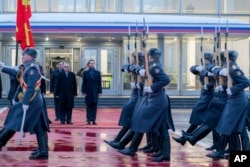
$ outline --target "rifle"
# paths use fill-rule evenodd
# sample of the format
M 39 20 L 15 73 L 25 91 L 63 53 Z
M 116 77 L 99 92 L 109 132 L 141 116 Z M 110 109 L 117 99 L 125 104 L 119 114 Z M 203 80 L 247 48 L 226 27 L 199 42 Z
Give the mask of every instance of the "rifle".
M 228 33 L 229 30 L 228 25 L 228 19 L 227 21 L 227 26 L 225 34 L 225 47 L 224 54 L 226 59 L 227 67 L 227 88 L 228 88 L 232 87 L 232 83 L 229 71 L 230 67 L 229 66 L 229 57 L 227 45 Z
M 217 54 L 218 66 L 221 67 L 222 66 L 220 53 L 221 51 L 221 44 L 220 29 L 220 25 L 219 25 L 217 33 L 217 49 L 216 50 Z M 223 80 L 221 76 L 219 76 L 219 81 L 218 85 L 222 85 L 223 84 Z
M 201 60 L 201 64 L 203 68 L 204 71 L 205 69 L 205 60 L 203 50 L 203 27 L 201 27 L 201 36 L 200 41 L 201 43 L 200 48 Z M 208 78 L 206 76 L 204 79 L 204 84 L 205 86 L 208 82 Z
M 137 41 L 138 31 L 137 20 L 136 23 L 136 31 L 135 35 L 134 50 L 134 55 L 136 59 L 136 64 L 139 68 L 139 59 L 137 45 Z M 141 78 L 140 75 L 137 75 L 137 83 L 140 83 L 141 82 Z
M 149 86 L 152 85 L 152 78 L 149 71 L 148 57 L 146 47 L 146 40 L 147 42 L 149 28 L 147 24 L 147 29 L 146 27 L 145 18 L 143 18 L 143 22 L 144 26 L 143 33 L 142 42 L 143 46 L 144 60 L 145 69 L 146 75 L 145 86 Z
M 129 64 L 133 64 L 133 60 L 132 56 L 130 52 L 130 24 L 128 27 L 128 46 L 127 44 L 128 54 L 127 52 L 128 56 Z M 135 82 L 134 79 L 134 75 L 131 71 L 130 74 L 130 82 L 134 83 Z

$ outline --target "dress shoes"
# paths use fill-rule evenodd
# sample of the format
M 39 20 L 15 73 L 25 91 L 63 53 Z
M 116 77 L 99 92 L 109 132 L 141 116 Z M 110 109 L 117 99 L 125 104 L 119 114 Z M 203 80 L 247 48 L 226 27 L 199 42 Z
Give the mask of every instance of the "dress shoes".
M 170 160 L 170 156 L 166 156 L 162 155 L 158 157 L 155 157 L 151 160 L 154 162 L 160 162 L 164 161 L 169 162 Z
M 71 122 L 67 122 L 67 124 L 74 124 Z
M 93 121 L 92 123 L 93 125 L 97 125 L 97 123 Z
M 224 152 L 218 151 L 215 152 L 211 154 L 207 154 L 207 158 L 208 157 L 215 159 L 224 159 L 225 157 Z
M 126 148 L 125 147 L 121 142 L 117 142 L 115 143 L 110 143 L 110 146 L 116 149 L 120 149 L 119 150 Z
M 90 122 L 87 122 L 87 125 L 90 125 Z
M 139 151 L 143 151 L 148 149 L 151 148 L 152 145 L 150 144 L 148 144 L 143 147 L 138 149 Z
M 214 145 L 213 145 L 210 147 L 206 148 L 206 150 L 211 151 L 216 149 Z
M 160 157 L 162 154 L 162 150 L 159 150 L 159 151 L 151 155 L 151 157 Z
M 109 140 L 105 140 L 103 141 L 109 145 L 111 145 L 111 143 L 116 143 L 118 141 L 114 140 L 108 141 Z
M 48 152 L 41 152 L 39 151 L 35 154 L 30 156 L 29 159 L 48 159 Z
M 120 152 L 122 154 L 132 156 L 132 157 L 135 156 L 136 150 L 133 149 L 133 148 L 127 147 L 129 148 L 125 148 L 117 151 Z
M 174 140 L 184 146 L 186 142 L 185 138 L 184 137 L 180 137 L 178 138 L 172 137 Z

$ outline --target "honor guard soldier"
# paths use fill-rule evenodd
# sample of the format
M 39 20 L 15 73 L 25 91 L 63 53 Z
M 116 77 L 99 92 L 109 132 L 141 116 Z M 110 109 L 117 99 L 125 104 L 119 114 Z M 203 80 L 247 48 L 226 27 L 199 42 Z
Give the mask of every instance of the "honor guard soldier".
M 164 71 L 160 62 L 161 51 L 156 48 L 151 48 L 148 52 L 149 63 L 150 67 L 149 66 L 150 74 L 153 79 L 153 84 L 143 88 L 147 98 L 142 100 L 138 107 L 135 111 L 133 116 L 131 130 L 136 132 L 131 142 L 130 146 L 124 149 L 118 151 L 123 154 L 127 155 L 134 156 L 138 149 L 140 143 L 143 136 L 143 133 L 152 132 L 162 136 L 162 150 L 160 155 L 152 161 L 170 161 L 170 142 L 169 138 L 168 129 L 170 128 L 174 130 L 174 126 L 172 120 L 172 116 L 169 111 L 169 102 L 167 99 L 165 92 L 164 87 L 170 83 L 170 79 Z
M 43 101 L 42 96 L 40 91 L 41 77 L 38 64 L 36 63 L 37 51 L 33 48 L 26 48 L 23 52 L 22 57 L 22 61 L 25 67 L 25 70 L 21 76 L 21 80 L 20 87 L 21 85 L 23 95 L 18 97 L 23 97 L 11 107 L 11 111 L 7 122 L 5 122 L 4 131 L 0 135 L 0 147 L 3 147 L 12 137 L 17 131 L 24 132 L 29 132 L 33 135 L 35 133 L 37 137 L 38 147 L 39 151 L 29 157 L 31 159 L 48 159 L 48 146 L 46 136 L 47 131 L 49 131 L 49 126 L 47 117 L 43 113 Z M 20 91 L 17 90 L 16 97 Z
M 104 140 L 104 142 L 105 142 L 114 148 L 118 149 L 122 149 L 132 140 L 134 133 L 134 132 L 130 130 L 130 129 L 132 118 L 136 105 L 140 99 L 142 95 L 143 91 L 143 83 L 138 81 L 137 79 L 138 73 L 139 73 L 144 76 L 145 74 L 145 69 L 140 66 L 143 66 L 144 60 L 144 56 L 143 54 L 140 50 L 138 53 L 138 57 L 139 63 L 137 64 L 141 67 L 136 66 L 136 58 L 134 53 L 134 51 L 132 55 L 133 61 L 132 59 L 133 64 L 125 65 L 123 65 L 121 71 L 124 72 L 129 73 L 133 73 L 134 74 L 130 76 L 135 78 L 132 80 L 136 81 L 130 83 L 131 87 L 131 94 L 130 98 L 127 103 L 126 102 L 122 108 L 122 109 L 118 124 L 120 126 L 122 126 L 121 130 L 119 131 L 117 135 L 114 139 L 110 141 Z M 138 71 L 137 73 L 137 69 L 141 69 Z
M 239 138 L 239 134 L 241 134 L 246 125 L 246 123 L 248 100 L 245 94 L 244 89 L 250 85 L 248 77 L 247 79 L 243 72 L 237 64 L 236 61 L 238 57 L 238 53 L 231 49 L 228 53 L 229 61 L 226 62 L 229 63 L 229 69 L 225 72 L 229 73 L 229 77 L 231 78 L 231 82 L 232 86 L 228 86 L 226 90 L 227 91 L 228 99 L 225 107 L 223 111 L 220 119 L 216 128 L 217 132 L 221 135 L 218 143 L 218 147 L 216 152 L 207 155 L 208 157 L 215 158 L 224 158 L 224 155 L 228 140 L 233 140 L 238 143 L 240 142 Z M 221 70 L 219 67 L 215 66 L 208 69 L 216 75 L 218 75 Z M 232 150 L 239 150 L 239 143 L 238 148 L 236 147 Z
M 190 125 L 186 131 L 182 131 L 182 136 L 178 138 L 173 137 L 174 140 L 182 145 L 185 145 L 186 141 L 183 135 L 186 133 L 192 133 L 197 127 L 203 123 L 202 118 L 202 117 L 208 106 L 210 102 L 213 98 L 214 89 L 215 81 L 213 77 L 214 75 L 206 70 L 200 65 L 196 65 L 191 67 L 190 70 L 194 75 L 198 75 L 202 86 L 200 97 L 196 103 L 195 104 L 192 111 L 189 122 Z M 204 64 L 207 65 L 207 64 L 211 64 L 213 59 L 213 55 L 210 53 L 204 53 L 204 57 L 205 61 Z M 208 77 L 208 83 L 205 83 L 205 77 Z

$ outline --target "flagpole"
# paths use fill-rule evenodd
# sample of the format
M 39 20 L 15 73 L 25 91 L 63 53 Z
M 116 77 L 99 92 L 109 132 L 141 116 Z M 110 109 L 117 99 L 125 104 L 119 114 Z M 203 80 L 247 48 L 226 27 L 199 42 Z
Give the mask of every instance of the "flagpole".
M 16 42 L 16 53 L 15 62 L 15 66 L 19 65 L 18 64 L 18 42 Z

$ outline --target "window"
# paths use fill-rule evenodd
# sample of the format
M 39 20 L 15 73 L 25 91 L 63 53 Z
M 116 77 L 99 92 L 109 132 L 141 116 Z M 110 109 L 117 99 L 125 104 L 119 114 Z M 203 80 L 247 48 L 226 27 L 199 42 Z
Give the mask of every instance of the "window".
M 124 0 L 124 13 L 140 13 L 141 11 L 141 4 L 140 2 L 142 1 L 138 0 Z

